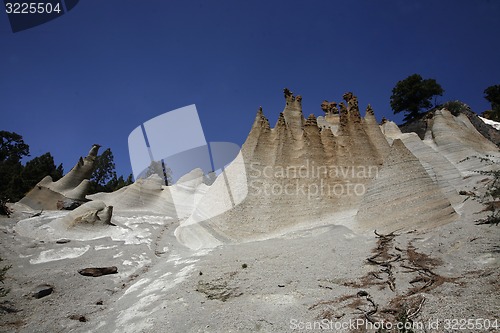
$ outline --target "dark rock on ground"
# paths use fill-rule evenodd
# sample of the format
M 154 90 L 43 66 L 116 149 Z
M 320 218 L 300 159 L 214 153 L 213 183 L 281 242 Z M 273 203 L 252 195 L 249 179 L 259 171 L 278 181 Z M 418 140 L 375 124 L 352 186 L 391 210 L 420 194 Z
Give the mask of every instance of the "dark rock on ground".
M 45 297 L 53 293 L 54 287 L 51 285 L 45 284 L 41 284 L 34 288 L 32 295 L 35 298 L 39 299 Z
M 118 271 L 116 266 L 110 266 L 112 267 L 92 268 L 87 268 L 79 270 L 78 273 L 85 276 L 99 277 L 99 276 L 111 274 L 116 274 Z
M 81 321 L 79 322 L 87 322 L 87 318 L 85 316 L 81 315 L 73 315 L 69 316 L 69 319 Z

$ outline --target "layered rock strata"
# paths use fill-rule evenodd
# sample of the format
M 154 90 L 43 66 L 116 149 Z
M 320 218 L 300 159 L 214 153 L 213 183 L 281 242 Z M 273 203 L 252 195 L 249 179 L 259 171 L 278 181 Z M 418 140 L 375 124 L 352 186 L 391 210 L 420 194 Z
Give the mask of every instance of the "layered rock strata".
M 260 107 L 248 137 L 242 148 L 244 166 L 230 165 L 226 172 L 234 172 L 237 167 L 244 167 L 247 177 L 248 193 L 243 203 L 210 219 L 203 219 L 204 214 L 196 214 L 201 208 L 208 209 L 209 203 L 217 200 L 220 176 L 201 200 L 191 217 L 181 224 L 176 233 L 180 241 L 198 248 L 208 238 L 207 233 L 211 235 L 212 243 L 240 241 L 264 238 L 303 226 L 318 223 L 336 223 L 328 220 L 333 214 L 344 211 L 355 211 L 363 198 L 367 187 L 379 172 L 391 148 L 375 119 L 372 108 L 368 107 L 364 119 L 360 114 L 357 99 L 351 92 L 343 95 L 345 103 L 340 103 L 339 115 L 335 115 L 333 105 L 327 115 L 339 117 L 338 128 L 335 135 L 331 127 L 319 124 L 313 113 L 305 119 L 302 112 L 301 98 L 292 94 L 289 90 L 285 89 L 285 108 L 278 118 L 276 125 L 272 128 Z
M 94 144 L 85 159 L 81 157 L 75 166 L 63 177 L 54 183 L 52 179 L 49 175 L 44 178 L 22 199 L 19 202 L 34 209 L 57 210 L 66 207 L 75 207 L 87 201 L 85 197 L 88 193 L 89 187 L 89 182 L 93 169 L 94 162 L 97 156 L 100 145 Z

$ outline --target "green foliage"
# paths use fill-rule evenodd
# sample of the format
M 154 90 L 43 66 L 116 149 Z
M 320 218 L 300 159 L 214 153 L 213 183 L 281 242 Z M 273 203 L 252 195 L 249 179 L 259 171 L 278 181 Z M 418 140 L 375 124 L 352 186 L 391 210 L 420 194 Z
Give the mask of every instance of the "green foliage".
M 131 174 L 127 177 L 126 181 L 123 176 L 117 177 L 119 178 L 114 177 L 105 184 L 106 191 L 112 192 L 129 185 L 133 183 L 132 174 Z
M 63 175 L 63 168 L 62 164 L 56 167 L 52 155 L 48 152 L 40 156 L 34 158 L 26 163 L 21 172 L 20 177 L 22 182 L 22 186 L 20 189 L 22 193 L 26 193 L 30 190 L 47 175 L 51 177 L 53 181 L 59 180 Z
M 29 156 L 29 145 L 25 144 L 21 136 L 14 132 L 0 131 L 0 163 L 18 163 L 25 156 Z
M 170 168 L 160 161 L 152 161 L 147 170 L 144 177 L 146 178 L 154 174 L 158 175 L 160 178 L 164 179 L 165 183 L 165 185 L 169 185 L 173 183 L 172 176 L 172 172 Z
M 4 202 L 8 200 L 17 199 L 19 196 L 17 186 L 22 185 L 22 181 L 20 179 L 20 175 L 22 168 L 21 159 L 25 156 L 29 156 L 29 147 L 24 142 L 21 136 L 15 132 L 0 131 L 0 200 Z
M 5 204 L 8 202 L 14 202 L 18 201 L 39 182 L 48 174 L 54 182 L 63 177 L 63 167 L 61 163 L 56 167 L 53 156 L 48 152 L 29 161 L 24 166 L 21 162 L 23 157 L 29 156 L 29 146 L 24 143 L 22 136 L 16 133 L 4 131 L 0 131 L 0 215 L 9 215 L 10 212 Z M 123 176 L 117 177 L 115 170 L 115 166 L 113 154 L 109 148 L 97 157 L 94 163 L 94 170 L 90 182 L 91 193 L 102 192 L 111 192 L 133 183 L 132 175 L 130 174 L 125 180 Z
M 114 156 L 110 148 L 108 148 L 101 154 L 97 156 L 94 162 L 94 169 L 90 181 L 90 193 L 105 192 L 112 192 L 133 183 L 132 177 L 131 173 L 126 180 L 122 176 L 118 177 L 115 170 Z
M 47 175 L 51 176 L 52 180 L 56 181 L 63 177 L 63 167 L 61 163 L 56 168 L 53 156 L 48 152 L 40 156 L 34 158 L 26 163 L 24 168 L 22 172 L 22 177 L 24 181 L 30 184 L 30 188 L 32 187 Z
M 404 120 L 409 121 L 418 118 L 422 109 L 428 109 L 432 107 L 431 99 L 435 96 L 441 96 L 444 92 L 443 88 L 433 79 L 424 79 L 418 74 L 413 74 L 403 80 L 399 81 L 393 89 L 390 101 L 391 108 L 393 109 L 394 113 L 406 112 Z
M 10 264 L 9 266 L 5 266 L 1 268 L 0 269 L 0 283 L 4 284 L 4 280 L 6 272 L 12 267 Z M 0 288 L 0 297 L 3 297 L 7 295 L 10 290 L 3 287 L 3 286 L 1 287 Z M 3 261 L 2 257 L 1 259 L 0 257 L 0 261 Z
M 485 96 L 484 97 L 489 103 L 490 101 L 491 107 L 493 109 L 486 111 L 483 115 L 487 118 L 496 121 L 500 121 L 500 85 L 494 85 L 485 89 L 484 92 Z
M 114 156 L 109 147 L 101 154 L 97 156 L 94 162 L 94 167 L 90 181 L 90 186 L 91 188 L 90 193 L 105 192 L 111 192 L 107 186 L 108 183 L 117 177 L 115 170 Z
M 24 186 L 21 178 L 21 174 L 23 167 L 20 162 L 14 163 L 5 161 L 0 163 L 0 200 L 7 202 L 9 201 L 12 202 L 18 201 L 24 194 L 23 190 Z
M 493 170 L 483 171 L 476 171 L 477 173 L 490 177 L 489 181 L 486 184 L 486 192 L 482 195 L 471 194 L 471 197 L 485 204 L 490 214 L 486 218 L 476 221 L 476 224 L 481 225 L 487 224 L 490 225 L 500 225 L 500 170 L 494 168 Z M 472 158 L 476 158 L 486 165 L 497 165 L 488 155 L 485 157 L 478 157 L 476 156 L 468 157 L 460 162 L 468 160 Z M 468 194 L 468 192 L 463 191 L 462 194 Z
M 487 206 L 490 213 L 486 218 L 478 221 L 477 222 L 478 225 L 485 224 L 493 225 L 494 224 L 498 226 L 500 223 L 500 170 L 494 170 L 490 171 L 481 171 L 478 173 L 491 177 L 491 179 L 487 185 L 487 189 L 485 195 L 481 199 Z
M 24 167 L 20 162 L 13 163 L 5 162 L 0 162 L 0 199 L 6 201 L 14 202 L 19 200 L 41 180 L 47 175 L 51 176 L 54 181 L 60 179 L 63 173 L 63 168 L 61 163 L 56 167 L 54 163 L 54 159 L 50 153 L 46 153 L 27 162 Z
M 42 179 L 47 175 L 51 175 L 54 180 L 61 178 L 63 172 L 62 165 L 55 166 L 53 158 L 50 153 L 37 157 L 28 162 L 24 167 L 21 163 L 21 159 L 29 155 L 29 146 L 24 143 L 22 136 L 16 133 L 4 131 L 0 131 L 0 198 L 3 202 L 10 201 L 12 202 L 20 200 L 26 192 L 32 188 Z
M 444 108 L 449 111 L 455 116 L 457 116 L 461 113 L 467 111 L 469 108 L 466 104 L 462 102 L 457 100 L 458 101 L 450 101 L 436 107 L 437 108 Z

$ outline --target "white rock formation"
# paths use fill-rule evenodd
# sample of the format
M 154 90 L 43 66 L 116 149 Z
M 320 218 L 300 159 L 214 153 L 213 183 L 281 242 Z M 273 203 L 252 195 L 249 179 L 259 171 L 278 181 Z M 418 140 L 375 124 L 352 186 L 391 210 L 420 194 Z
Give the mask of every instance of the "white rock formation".
M 221 177 L 201 200 L 191 216 L 175 231 L 180 242 L 192 248 L 209 247 L 225 242 L 237 242 L 268 238 L 302 227 L 335 222 L 327 219 L 341 212 L 359 211 L 356 219 L 351 221 L 350 228 L 366 230 L 372 228 L 391 231 L 396 228 L 415 229 L 429 228 L 452 221 L 457 217 L 453 205 L 460 206 L 457 187 L 463 176 L 456 164 L 458 157 L 452 162 L 446 155 L 453 153 L 453 147 L 443 132 L 444 126 L 453 126 L 451 130 L 462 134 L 451 138 L 467 137 L 460 143 L 464 145 L 470 136 L 476 141 L 470 148 L 469 155 L 491 149 L 482 136 L 478 137 L 465 118 L 455 119 L 443 110 L 430 128 L 435 141 L 426 144 L 413 134 L 402 134 L 394 123 L 386 122 L 381 128 L 376 122 L 372 109 L 368 106 L 365 118 L 360 116 L 356 97 L 350 93 L 344 95 L 347 106 L 341 103 L 337 135 L 325 123 L 325 118 L 319 126 L 313 114 L 306 119 L 302 115 L 300 100 L 285 89 L 286 106 L 275 127 L 271 128 L 261 108 L 257 113 L 252 129 L 242 149 L 249 192 L 244 201 L 233 209 L 226 210 L 227 202 L 216 187 Z M 243 165 L 234 163 L 225 171 L 229 173 Z M 435 148 L 444 144 L 443 153 Z M 223 214 L 208 214 L 219 209 Z M 392 147 L 388 144 L 396 140 Z
M 397 230 L 427 229 L 451 222 L 456 219 L 457 215 L 447 198 L 437 184 L 433 181 L 420 162 L 406 147 L 401 140 L 395 139 L 389 155 L 380 170 L 379 174 L 369 185 L 358 210 L 357 219 L 358 224 L 352 227 L 368 230 L 377 230 L 384 233 L 388 233 Z
M 207 192 L 209 186 L 204 182 L 206 178 L 201 169 L 196 169 L 180 178 L 173 186 L 165 186 L 162 179 L 158 175 L 154 174 L 146 179 L 139 179 L 135 183 L 125 187 L 113 193 L 99 193 L 87 196 L 88 199 L 105 201 L 107 205 L 113 205 L 115 211 L 142 212 L 151 212 L 174 218 L 184 219 L 191 215 L 195 206 L 203 195 Z
M 46 176 L 19 202 L 34 209 L 56 210 L 60 209 L 62 204 L 66 201 L 73 201 L 78 203 L 82 203 L 86 201 L 85 197 L 88 192 L 89 184 L 89 179 L 92 173 L 94 161 L 97 155 L 100 146 L 95 143 L 85 158 L 80 158 L 76 165 L 63 177 L 57 181 L 53 183 L 51 176 Z

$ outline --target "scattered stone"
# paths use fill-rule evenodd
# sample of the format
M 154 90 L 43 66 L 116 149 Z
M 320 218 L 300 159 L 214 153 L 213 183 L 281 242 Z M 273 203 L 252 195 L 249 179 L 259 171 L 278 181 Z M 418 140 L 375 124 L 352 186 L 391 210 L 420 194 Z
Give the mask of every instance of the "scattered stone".
M 69 319 L 73 320 L 77 320 L 81 322 L 87 322 L 87 318 L 85 316 L 81 315 L 73 315 L 69 316 Z
M 9 216 L 14 212 L 7 206 L 7 202 L 3 200 L 0 200 L 0 215 L 6 215 L 7 217 L 11 217 Z
M 13 303 L 8 301 L 4 301 L 0 303 L 0 314 L 3 313 L 14 313 L 22 311 L 20 310 L 15 308 Z
M 99 277 L 99 276 L 111 274 L 116 274 L 118 271 L 116 266 L 111 266 L 111 267 L 91 268 L 87 268 L 79 270 L 78 273 L 85 276 Z
M 69 227 L 73 227 L 80 224 L 95 225 L 112 225 L 111 220 L 113 210 L 113 206 L 106 206 L 104 202 L 96 200 L 88 202 L 82 205 L 73 211 L 63 218 L 64 223 L 66 223 Z
M 84 203 L 82 200 L 71 199 L 67 198 L 68 199 L 60 200 L 57 203 L 57 209 L 60 210 L 73 210 L 77 208 Z
M 32 293 L 32 297 L 39 299 L 45 297 L 53 293 L 54 288 L 52 285 L 46 284 L 42 284 L 35 287 L 35 288 Z
M 321 105 L 321 109 L 324 111 L 326 115 L 338 114 L 339 113 L 339 109 L 337 107 L 337 103 L 335 102 L 330 102 L 326 100 L 324 100 Z
M 358 297 L 362 297 L 370 295 L 365 291 L 363 290 L 360 290 L 357 294 Z
M 198 282 L 198 288 L 195 290 L 205 294 L 208 299 L 213 300 L 219 300 L 224 302 L 231 298 L 237 297 L 243 294 L 236 288 L 228 286 L 228 282 L 222 279 L 217 279 L 209 282 L 201 281 Z

